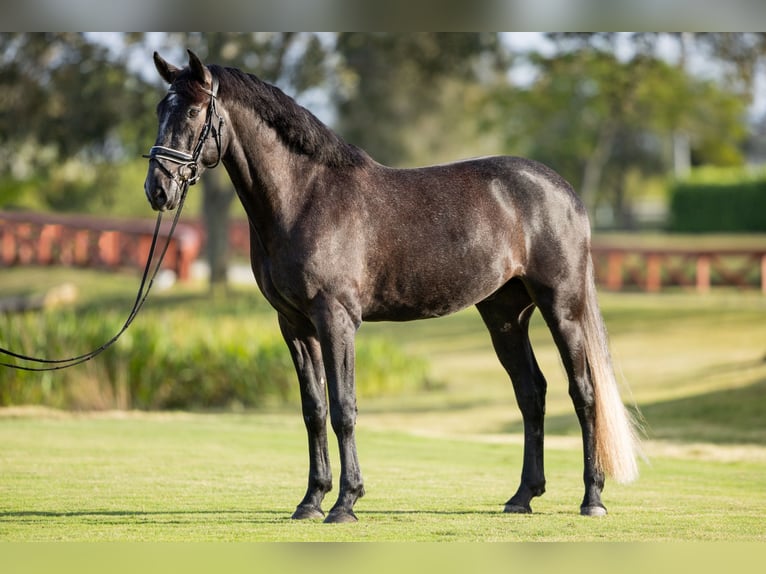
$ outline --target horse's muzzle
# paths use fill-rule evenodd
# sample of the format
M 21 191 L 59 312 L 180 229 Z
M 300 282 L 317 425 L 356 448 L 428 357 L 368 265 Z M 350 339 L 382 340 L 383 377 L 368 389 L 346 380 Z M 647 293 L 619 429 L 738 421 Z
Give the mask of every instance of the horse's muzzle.
M 147 199 L 154 210 L 159 211 L 173 210 L 177 207 L 178 201 L 177 185 L 172 181 L 168 181 L 163 185 L 156 181 L 151 185 L 148 179 L 144 188 Z

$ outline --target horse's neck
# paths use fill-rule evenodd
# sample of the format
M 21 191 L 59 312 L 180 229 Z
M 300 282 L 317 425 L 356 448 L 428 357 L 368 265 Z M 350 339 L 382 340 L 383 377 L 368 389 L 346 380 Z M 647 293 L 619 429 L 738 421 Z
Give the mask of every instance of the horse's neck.
M 230 145 L 223 161 L 250 221 L 266 246 L 273 239 L 286 233 L 301 207 L 301 197 L 304 189 L 297 172 L 306 161 L 306 157 L 298 156 L 284 145 L 272 128 L 254 114 L 250 117 L 230 118 Z

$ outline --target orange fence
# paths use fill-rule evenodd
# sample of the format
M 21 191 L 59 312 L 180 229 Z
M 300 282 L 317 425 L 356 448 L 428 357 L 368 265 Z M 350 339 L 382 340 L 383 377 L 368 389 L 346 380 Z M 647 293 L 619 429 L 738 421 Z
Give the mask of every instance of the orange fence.
M 626 246 L 613 245 L 595 242 L 592 249 L 597 281 L 601 287 L 612 290 L 639 289 L 650 292 L 658 292 L 667 287 L 679 286 L 706 292 L 713 286 L 732 286 L 749 289 L 759 289 L 766 294 L 766 245 L 755 248 L 726 248 L 696 249 Z M 249 229 L 247 220 L 235 219 L 230 224 L 229 241 L 233 253 L 245 258 L 249 256 Z
M 123 267 L 143 268 L 150 248 L 154 221 L 109 219 L 84 216 L 0 211 L 0 266 L 32 264 L 45 265 L 55 264 L 112 269 Z M 713 286 L 733 286 L 750 289 L 757 288 L 766 294 L 766 247 L 754 248 L 693 249 L 629 247 L 595 243 L 592 249 L 597 281 L 601 287 L 611 290 L 638 289 L 650 292 L 660 292 L 664 287 L 679 286 L 706 292 Z M 174 270 L 180 280 L 189 279 L 191 263 L 198 257 L 205 239 L 205 230 L 200 222 L 193 220 L 187 223 L 178 223 L 162 267 Z M 246 220 L 233 219 L 230 226 L 229 237 L 232 253 L 246 258 L 249 254 L 249 228 Z M 172 222 L 166 220 L 161 228 L 160 245 L 164 245 Z
M 155 223 L 148 220 L 125 220 L 100 218 L 78 215 L 43 214 L 24 212 L 0 212 L 0 266 L 29 265 L 62 265 L 114 269 L 125 267 L 144 268 L 150 249 Z M 201 235 L 195 227 L 179 223 L 170 241 L 163 267 L 175 271 L 179 280 L 189 279 L 191 263 L 198 257 L 201 247 Z M 159 250 L 167 240 L 171 225 L 170 219 L 162 224 L 158 244 Z
M 742 288 L 757 288 L 766 294 L 766 248 L 714 249 L 698 249 L 617 247 L 602 245 L 594 245 L 592 250 L 598 284 L 608 289 L 617 290 L 633 287 L 650 292 L 659 292 L 663 287 L 676 286 L 689 287 L 703 293 L 709 291 L 712 286 L 734 286 Z

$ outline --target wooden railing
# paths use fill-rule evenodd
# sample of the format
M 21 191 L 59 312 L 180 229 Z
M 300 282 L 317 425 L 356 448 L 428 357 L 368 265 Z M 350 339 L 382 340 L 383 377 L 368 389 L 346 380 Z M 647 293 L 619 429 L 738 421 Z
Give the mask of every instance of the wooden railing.
M 89 216 L 0 211 L 0 266 L 9 266 L 30 264 L 45 265 L 62 265 L 114 269 L 125 267 L 144 268 L 150 249 L 155 223 L 149 220 L 128 220 L 97 218 Z M 198 257 L 201 247 L 201 234 L 192 226 L 179 223 L 170 241 L 163 267 L 175 271 L 179 280 L 188 280 L 192 262 Z M 158 243 L 158 249 L 166 243 L 172 221 L 163 222 Z
M 711 247 L 707 245 L 701 248 L 687 247 L 648 247 L 602 240 L 595 241 L 592 250 L 599 287 L 611 290 L 639 289 L 650 292 L 658 292 L 665 288 L 679 286 L 706 292 L 714 286 L 732 286 L 749 289 L 759 289 L 766 294 L 766 241 L 758 239 L 759 247 Z M 229 239 L 232 252 L 242 257 L 249 257 L 249 236 L 247 220 L 232 220 L 230 228 Z
M 651 292 L 660 292 L 664 287 L 677 286 L 692 288 L 702 293 L 707 292 L 715 285 L 757 288 L 766 294 L 766 248 L 724 248 L 718 249 L 617 247 L 606 245 L 594 245 L 592 250 L 598 284 L 610 290 L 619 290 L 632 287 Z
M 144 268 L 155 223 L 149 220 L 127 220 L 98 218 L 83 216 L 0 211 L 0 267 L 27 264 L 50 265 L 54 264 L 113 269 L 123 267 Z M 657 293 L 666 287 L 679 286 L 705 292 L 718 285 L 760 290 L 766 294 L 766 247 L 716 248 L 641 247 L 595 242 L 592 249 L 597 281 L 601 287 L 611 290 L 637 289 Z M 180 280 L 189 279 L 191 263 L 199 256 L 205 237 L 204 229 L 200 222 L 192 220 L 188 223 L 179 223 L 172 239 L 163 267 L 174 270 Z M 229 236 L 232 253 L 244 257 L 249 256 L 249 228 L 246 220 L 231 221 Z M 161 230 L 160 245 L 165 244 L 171 221 L 165 221 Z

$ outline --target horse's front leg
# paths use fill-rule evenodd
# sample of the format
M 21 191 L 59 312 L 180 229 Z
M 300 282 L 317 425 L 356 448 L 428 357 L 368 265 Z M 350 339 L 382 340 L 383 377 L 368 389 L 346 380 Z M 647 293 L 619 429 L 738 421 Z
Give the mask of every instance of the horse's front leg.
M 312 333 L 313 328 L 309 326 L 301 329 L 294 326 L 285 317 L 280 315 L 279 321 L 283 336 L 290 350 L 299 380 L 303 416 L 308 435 L 309 455 L 309 472 L 307 492 L 291 518 L 298 519 L 323 518 L 325 513 L 320 509 L 324 495 L 332 489 L 332 481 L 326 429 L 327 405 L 324 381 L 324 370 L 319 342 Z
M 358 460 L 355 438 L 355 427 L 357 411 L 354 372 L 354 346 L 355 334 L 360 322 L 353 319 L 346 308 L 334 300 L 319 303 L 314 318 L 324 359 L 330 405 L 330 414 L 332 427 L 338 439 L 341 468 L 339 493 L 337 501 L 328 514 L 324 522 L 355 522 L 357 519 L 353 511 L 354 502 L 364 495 L 363 481 Z

